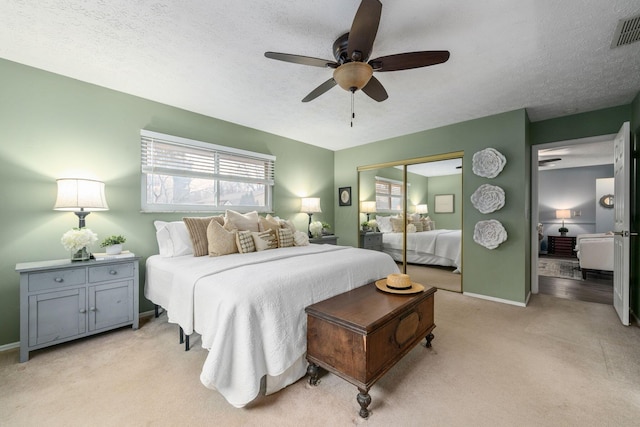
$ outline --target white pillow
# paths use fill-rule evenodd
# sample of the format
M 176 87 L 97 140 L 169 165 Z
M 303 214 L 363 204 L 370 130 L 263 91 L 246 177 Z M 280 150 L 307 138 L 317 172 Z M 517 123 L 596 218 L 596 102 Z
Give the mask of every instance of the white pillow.
M 164 257 L 173 257 L 193 254 L 190 236 L 187 228 L 183 221 L 175 221 L 169 222 L 157 220 L 153 222 L 156 229 L 156 236 L 160 255 Z
M 388 216 L 376 216 L 375 221 L 376 219 L 377 225 L 377 226 L 380 232 L 387 233 L 392 232 L 393 230 L 390 219 L 392 219 Z

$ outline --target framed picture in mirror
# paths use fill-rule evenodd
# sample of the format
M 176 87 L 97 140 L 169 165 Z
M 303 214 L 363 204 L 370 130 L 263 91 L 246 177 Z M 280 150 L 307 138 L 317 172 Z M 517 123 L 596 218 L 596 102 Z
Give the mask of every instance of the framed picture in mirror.
M 439 195 L 434 195 L 434 213 L 454 213 L 454 194 L 443 194 Z

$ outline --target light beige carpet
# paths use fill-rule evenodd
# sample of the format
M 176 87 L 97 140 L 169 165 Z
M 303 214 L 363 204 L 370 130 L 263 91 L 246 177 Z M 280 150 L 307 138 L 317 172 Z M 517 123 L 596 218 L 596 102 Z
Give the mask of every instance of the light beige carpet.
M 558 299 L 544 295 L 533 296 L 530 305 L 525 308 L 471 298 L 458 293 L 438 291 L 436 295 L 436 327 L 432 349 L 419 345 L 371 388 L 371 415 L 368 421 L 359 418 L 355 387 L 331 374 L 324 375 L 318 387 L 311 387 L 304 379 L 273 395 L 263 397 L 245 409 L 232 408 L 216 391 L 207 389 L 200 383 L 199 376 L 206 353 L 194 338 L 192 351 L 184 352 L 178 341 L 177 327 L 167 323 L 166 316 L 145 321 L 137 332 L 128 328 L 35 352 L 28 363 L 19 364 L 17 349 L 0 353 L 0 426 L 11 426 L 419 426 L 637 426 L 640 413 L 640 328 L 621 326 L 612 307 L 606 305 Z
M 413 281 L 427 286 L 431 286 L 440 289 L 456 292 L 462 292 L 461 274 L 453 273 L 454 268 L 449 267 L 427 266 L 408 264 L 407 267 L 407 272 Z

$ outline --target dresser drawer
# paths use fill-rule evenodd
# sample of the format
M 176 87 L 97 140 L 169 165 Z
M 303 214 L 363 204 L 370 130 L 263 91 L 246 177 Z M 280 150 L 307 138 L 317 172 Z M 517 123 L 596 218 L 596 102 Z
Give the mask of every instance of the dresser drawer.
M 132 277 L 134 272 L 134 262 L 129 263 L 115 264 L 110 265 L 90 267 L 89 270 L 89 282 L 93 283 Z
M 84 267 L 63 269 L 39 273 L 28 273 L 28 291 L 31 292 L 59 288 L 69 286 L 83 285 L 86 281 L 86 270 Z
M 365 246 L 377 246 L 382 244 L 382 235 L 380 234 L 374 234 L 370 235 L 365 235 L 363 240 Z

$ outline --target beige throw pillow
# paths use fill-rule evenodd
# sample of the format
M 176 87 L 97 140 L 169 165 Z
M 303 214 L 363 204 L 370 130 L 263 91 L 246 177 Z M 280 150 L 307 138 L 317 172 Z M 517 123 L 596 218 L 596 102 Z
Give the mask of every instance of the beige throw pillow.
M 259 228 L 259 214 L 255 211 L 244 214 L 231 210 L 226 210 L 225 215 L 225 223 L 228 229 L 230 228 L 235 228 L 241 231 L 248 230 L 254 232 L 260 231 Z M 232 225 L 229 227 L 228 223 Z
M 229 230 L 222 226 L 216 221 L 210 221 L 210 222 L 207 228 L 208 252 L 208 256 L 219 256 L 236 253 L 238 252 L 238 246 L 236 240 L 236 230 Z
M 281 248 L 289 247 L 294 246 L 294 242 L 293 233 L 291 233 L 291 230 L 287 229 L 279 229 L 277 230 L 278 240 L 278 247 Z
M 278 246 L 276 234 L 276 231 L 270 229 L 265 231 L 257 232 L 251 232 L 254 242 L 257 251 L 272 249 L 276 249 Z
M 236 234 L 236 242 L 239 253 L 246 253 L 255 252 L 256 248 L 252 234 L 253 232 L 247 230 L 245 231 L 238 231 Z
M 403 232 L 404 230 L 404 219 L 402 218 L 393 218 L 393 216 L 390 220 L 392 227 L 392 231 L 395 232 Z
M 280 226 L 280 222 L 274 218 L 269 215 L 266 216 L 268 217 L 260 217 L 259 220 L 259 231 L 273 230 L 277 232 L 277 230 L 281 228 Z
M 188 229 L 191 240 L 193 250 L 193 254 L 195 257 L 208 255 L 207 227 L 212 220 L 221 225 L 225 222 L 222 216 L 214 216 L 212 217 L 184 217 L 183 221 Z

